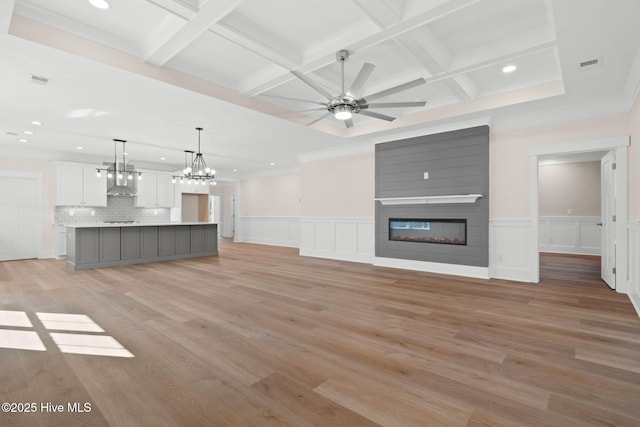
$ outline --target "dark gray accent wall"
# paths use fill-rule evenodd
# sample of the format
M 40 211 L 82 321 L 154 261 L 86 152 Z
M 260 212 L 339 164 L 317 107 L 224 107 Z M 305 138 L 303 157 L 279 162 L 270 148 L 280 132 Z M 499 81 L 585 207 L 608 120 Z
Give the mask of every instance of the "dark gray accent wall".
M 480 126 L 454 131 L 383 143 L 376 146 L 375 167 L 376 184 L 375 197 L 381 198 L 454 195 L 463 194 L 483 194 L 482 198 L 471 204 L 413 205 L 385 206 L 376 201 L 376 256 L 421 261 L 488 267 L 489 171 L 489 126 Z M 467 218 L 467 246 L 415 242 L 390 241 L 388 233 L 388 218 Z M 429 179 L 424 179 L 424 172 L 429 172 Z

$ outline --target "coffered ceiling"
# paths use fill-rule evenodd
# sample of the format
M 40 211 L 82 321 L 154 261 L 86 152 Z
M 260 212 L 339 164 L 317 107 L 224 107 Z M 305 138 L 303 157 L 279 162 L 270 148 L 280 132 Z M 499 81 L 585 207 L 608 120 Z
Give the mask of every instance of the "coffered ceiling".
M 130 140 L 130 160 L 170 170 L 182 167 L 184 149 L 194 149 L 197 141 L 196 126 L 203 126 L 203 153 L 226 178 L 263 173 L 274 167 L 294 168 L 299 155 L 326 149 L 343 149 L 393 136 L 471 122 L 514 123 L 519 117 L 599 114 L 625 111 L 636 92 L 639 78 L 640 2 L 632 0 L 372 0 L 108 0 L 109 9 L 97 9 L 86 0 L 3 0 L 0 10 L 1 87 L 4 101 L 0 107 L 0 142 L 3 152 L 30 153 L 65 159 L 98 158 L 112 154 L 112 137 Z M 426 106 L 370 109 L 397 118 L 391 122 L 355 113 L 352 127 L 346 128 L 345 122 L 316 109 L 328 100 L 320 93 L 341 94 L 341 68 L 335 57 L 338 50 L 349 50 L 349 59 L 344 63 L 345 85 L 348 89 L 365 63 L 376 65 L 356 97 L 364 97 L 423 77 L 426 83 L 379 98 L 376 102 L 426 101 Z M 318 91 L 291 73 L 298 72 L 320 85 Z M 518 67 L 511 74 L 501 71 L 507 64 Z M 46 85 L 35 83 L 33 76 L 49 79 Z M 44 123 L 34 129 L 32 119 Z M 24 130 L 35 132 L 26 139 Z

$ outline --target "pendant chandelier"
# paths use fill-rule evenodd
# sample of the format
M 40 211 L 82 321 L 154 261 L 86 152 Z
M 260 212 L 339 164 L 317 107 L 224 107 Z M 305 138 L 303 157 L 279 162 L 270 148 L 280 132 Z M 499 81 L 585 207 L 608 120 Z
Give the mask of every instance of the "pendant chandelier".
M 198 150 L 195 154 L 193 150 L 184 150 L 185 154 L 185 167 L 181 176 L 173 176 L 172 182 L 176 183 L 179 178 L 181 184 L 182 183 L 186 182 L 190 184 L 192 183 L 204 185 L 214 185 L 215 171 L 207 166 L 205 161 L 201 152 L 201 132 L 203 128 L 197 126 L 198 136 Z M 188 163 L 189 154 L 191 158 L 190 162 Z
M 126 178 L 126 181 L 121 185 L 126 186 L 128 181 L 133 180 L 136 175 L 138 180 L 142 180 L 142 172 L 135 171 L 127 168 L 125 157 L 125 148 L 126 140 L 117 139 L 113 139 L 114 143 L 114 160 L 112 165 L 110 165 L 106 168 L 96 168 L 96 175 L 99 179 L 102 175 L 102 172 L 107 172 L 107 178 L 112 178 L 116 175 L 117 183 L 120 185 L 119 181 Z M 120 169 L 117 159 L 117 143 L 122 143 L 122 160 L 121 167 Z

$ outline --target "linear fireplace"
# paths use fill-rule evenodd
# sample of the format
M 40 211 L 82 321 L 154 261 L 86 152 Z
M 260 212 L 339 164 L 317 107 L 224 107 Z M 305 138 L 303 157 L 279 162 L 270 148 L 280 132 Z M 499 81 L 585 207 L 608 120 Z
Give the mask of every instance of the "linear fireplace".
M 467 219 L 421 219 L 389 218 L 389 240 L 394 241 L 416 242 L 455 245 L 467 245 Z

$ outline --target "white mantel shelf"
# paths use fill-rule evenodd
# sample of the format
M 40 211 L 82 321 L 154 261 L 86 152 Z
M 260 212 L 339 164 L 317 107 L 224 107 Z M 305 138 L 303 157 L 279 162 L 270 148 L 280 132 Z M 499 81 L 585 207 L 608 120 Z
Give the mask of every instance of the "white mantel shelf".
M 463 195 L 454 195 L 432 196 L 405 197 L 389 198 L 376 198 L 375 200 L 380 202 L 383 205 L 405 205 L 428 204 L 448 204 L 475 203 L 479 198 L 484 196 L 480 194 L 467 194 Z

